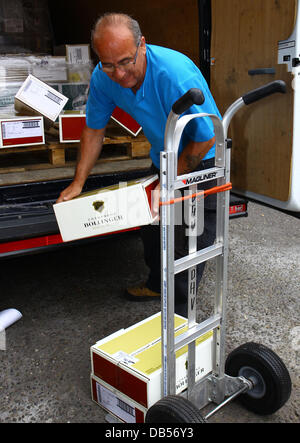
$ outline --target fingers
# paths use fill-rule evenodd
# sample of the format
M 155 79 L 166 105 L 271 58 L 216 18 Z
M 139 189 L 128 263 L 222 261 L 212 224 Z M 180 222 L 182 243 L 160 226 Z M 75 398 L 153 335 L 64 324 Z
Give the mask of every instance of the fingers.
M 77 197 L 81 192 L 82 188 L 74 183 L 71 184 L 71 185 L 62 191 L 58 199 L 57 199 L 56 203 L 59 203 L 71 200 L 73 198 Z

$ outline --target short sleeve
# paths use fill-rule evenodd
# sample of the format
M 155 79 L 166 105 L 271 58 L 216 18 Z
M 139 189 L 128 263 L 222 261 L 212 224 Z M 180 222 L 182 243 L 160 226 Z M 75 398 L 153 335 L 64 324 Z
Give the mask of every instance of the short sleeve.
M 86 120 L 87 126 L 93 129 L 100 129 L 104 128 L 107 124 L 116 105 L 108 96 L 104 91 L 107 90 L 105 86 L 105 78 L 98 68 L 95 69 L 91 78 L 88 98 L 86 108 Z

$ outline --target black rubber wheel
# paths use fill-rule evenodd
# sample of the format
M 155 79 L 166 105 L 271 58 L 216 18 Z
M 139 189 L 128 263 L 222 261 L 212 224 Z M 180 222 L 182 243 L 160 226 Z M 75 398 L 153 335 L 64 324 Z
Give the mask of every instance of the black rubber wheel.
M 180 396 L 170 395 L 163 398 L 149 408 L 146 414 L 145 423 L 204 423 L 206 422 L 194 404 L 185 398 Z
M 226 374 L 232 376 L 242 376 L 252 381 L 254 385 L 252 389 L 247 391 L 239 396 L 238 399 L 248 410 L 261 415 L 265 415 L 272 414 L 282 407 L 290 397 L 291 391 L 291 381 L 290 376 L 286 367 L 282 360 L 270 349 L 263 345 L 251 342 L 240 346 L 230 353 L 226 360 L 225 369 Z

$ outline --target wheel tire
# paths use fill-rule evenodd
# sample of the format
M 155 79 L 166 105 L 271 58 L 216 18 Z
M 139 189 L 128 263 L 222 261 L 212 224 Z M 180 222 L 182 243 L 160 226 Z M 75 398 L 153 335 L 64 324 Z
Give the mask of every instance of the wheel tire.
M 270 349 L 263 345 L 251 342 L 240 346 L 230 353 L 226 360 L 225 369 L 225 374 L 236 377 L 241 375 L 254 381 L 254 388 L 239 396 L 239 401 L 249 410 L 255 413 L 262 415 L 272 414 L 282 407 L 290 397 L 291 391 L 291 380 L 287 368 L 279 357 Z
M 163 398 L 153 405 L 149 409 L 146 414 L 145 423 L 205 423 L 204 419 L 194 404 L 185 398 L 180 396 L 170 395 Z

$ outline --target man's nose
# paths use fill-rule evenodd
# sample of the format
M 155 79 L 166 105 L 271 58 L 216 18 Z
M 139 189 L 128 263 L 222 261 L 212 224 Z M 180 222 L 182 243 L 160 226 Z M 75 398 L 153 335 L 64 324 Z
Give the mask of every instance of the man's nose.
M 120 80 L 124 77 L 125 73 L 125 71 L 121 69 L 117 66 L 116 65 L 113 73 L 113 74 L 116 79 Z

